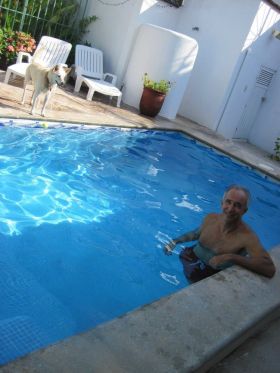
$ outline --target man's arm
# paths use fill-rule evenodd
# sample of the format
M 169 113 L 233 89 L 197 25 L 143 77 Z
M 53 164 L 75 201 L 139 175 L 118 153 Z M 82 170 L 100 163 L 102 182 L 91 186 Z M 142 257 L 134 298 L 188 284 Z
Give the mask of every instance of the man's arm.
M 257 273 L 265 276 L 270 278 L 274 276 L 276 270 L 273 262 L 270 256 L 264 249 L 255 235 L 253 235 L 250 240 L 246 248 L 247 253 L 250 255 L 245 257 L 237 254 L 226 254 L 218 255 L 212 258 L 208 263 L 215 268 L 222 264 L 226 262 L 231 262 L 238 265 Z
M 170 255 L 172 251 L 178 243 L 188 242 L 191 241 L 198 240 L 198 239 L 200 236 L 200 227 L 196 229 L 188 232 L 177 238 L 172 239 L 171 241 L 166 244 L 164 248 L 164 252 L 168 255 Z

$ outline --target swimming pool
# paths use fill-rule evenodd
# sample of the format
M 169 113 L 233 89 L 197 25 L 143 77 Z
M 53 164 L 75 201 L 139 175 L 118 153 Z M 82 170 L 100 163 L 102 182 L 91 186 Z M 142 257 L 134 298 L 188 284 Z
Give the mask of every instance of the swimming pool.
M 222 193 L 227 185 L 236 182 L 248 187 L 253 193 L 252 205 L 244 219 L 258 232 L 265 247 L 269 248 L 279 243 L 278 229 L 280 218 L 277 208 L 279 201 L 279 184 L 262 176 L 203 145 L 177 132 L 134 130 L 101 127 L 89 130 L 84 126 L 44 128 L 39 124 L 29 128 L 11 123 L 0 128 L 0 202 L 1 208 L 0 231 L 0 262 L 1 268 L 0 283 L 0 364 L 4 363 L 53 342 L 88 329 L 175 291 L 187 285 L 178 256 L 166 257 L 162 252 L 163 245 L 169 239 L 199 225 L 202 218 L 206 213 L 218 210 Z

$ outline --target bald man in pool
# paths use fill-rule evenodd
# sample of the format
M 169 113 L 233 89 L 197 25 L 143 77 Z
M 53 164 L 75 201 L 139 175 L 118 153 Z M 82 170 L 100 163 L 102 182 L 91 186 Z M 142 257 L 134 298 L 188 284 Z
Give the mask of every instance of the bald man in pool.
M 183 264 L 185 274 L 191 283 L 198 281 L 220 271 L 220 270 L 236 264 L 247 269 L 270 278 L 274 276 L 275 272 L 275 267 L 270 256 L 264 249 L 257 236 L 249 226 L 243 222 L 242 217 L 247 211 L 250 199 L 250 192 L 244 187 L 237 185 L 231 185 L 226 189 L 221 203 L 222 209 L 221 213 L 211 213 L 205 217 L 200 227 L 192 231 L 188 232 L 177 238 L 173 239 L 165 246 L 164 250 L 167 255 L 170 255 L 177 244 L 196 240 L 198 241 L 194 246 L 183 249 L 179 256 Z

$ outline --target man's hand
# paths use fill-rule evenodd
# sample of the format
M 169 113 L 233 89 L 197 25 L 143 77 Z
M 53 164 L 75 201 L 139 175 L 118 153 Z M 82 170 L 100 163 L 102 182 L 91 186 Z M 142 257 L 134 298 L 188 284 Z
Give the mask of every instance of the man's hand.
M 209 265 L 215 269 L 219 269 L 219 266 L 231 261 L 232 259 L 232 254 L 220 254 L 222 255 L 217 255 L 210 259 L 209 261 Z
M 215 269 L 221 269 L 218 267 L 226 262 L 230 262 L 238 265 L 245 268 L 270 278 L 274 276 L 275 272 L 275 267 L 273 262 L 270 256 L 267 252 L 264 252 L 259 255 L 251 256 L 244 256 L 237 254 L 224 254 L 215 256 L 209 260 L 209 265 Z
M 164 253 L 167 255 L 171 255 L 174 248 L 175 248 L 176 244 L 172 239 L 170 242 L 165 245 L 164 249 Z

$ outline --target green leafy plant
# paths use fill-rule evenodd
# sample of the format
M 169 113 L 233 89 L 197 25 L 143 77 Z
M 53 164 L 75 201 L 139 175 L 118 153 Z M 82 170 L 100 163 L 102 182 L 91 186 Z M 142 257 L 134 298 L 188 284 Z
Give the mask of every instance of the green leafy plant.
M 5 29 L 0 28 L 0 58 L 3 63 L 9 64 L 15 60 L 19 51 L 32 53 L 36 47 L 36 43 L 34 39 L 30 34 L 22 32 L 14 31 L 10 29 Z
M 68 58 L 68 63 L 74 63 L 75 45 L 82 43 L 83 37 L 88 31 L 88 27 L 90 24 L 98 19 L 98 17 L 93 15 L 93 16 L 84 17 L 79 20 L 75 19 L 76 15 L 79 10 L 79 4 L 74 0 L 70 0 L 68 5 L 58 11 L 55 16 L 52 16 L 49 20 L 46 25 L 47 28 L 45 34 L 65 40 L 71 43 L 73 47 Z M 74 23 L 71 28 L 70 26 L 65 27 L 62 22 L 65 22 L 65 19 L 73 19 Z M 85 40 L 84 44 L 91 47 L 91 43 Z
M 274 159 L 278 161 L 280 161 L 280 137 L 277 137 L 276 142 L 275 140 L 274 154 L 272 155 L 272 159 Z
M 51 17 L 49 19 L 46 25 L 46 33 L 49 35 L 58 37 L 66 40 L 74 45 L 80 43 L 83 37 L 88 31 L 88 27 L 90 24 L 98 19 L 98 17 L 93 15 L 82 18 L 78 20 L 75 18 L 79 11 L 79 4 L 74 0 L 70 0 L 67 5 L 58 9 L 56 13 Z M 65 27 L 65 20 L 74 19 L 74 25 Z
M 88 31 L 88 27 L 92 22 L 96 21 L 98 17 L 86 13 L 87 2 L 83 2 L 79 0 L 62 0 L 58 1 L 52 0 L 30 0 L 26 1 L 10 0 L 2 0 L 0 3 L 0 28 L 11 29 L 18 31 L 23 31 L 27 33 L 31 32 L 38 43 L 43 34 L 70 42 L 73 46 L 69 60 L 73 60 L 75 45 L 81 43 L 85 35 Z M 87 41 L 86 43 L 90 45 Z
M 146 73 L 145 72 L 143 80 L 143 84 L 144 88 L 149 88 L 156 91 L 161 93 L 166 94 L 168 93 L 172 85 L 172 84 L 170 81 L 166 80 L 155 81 L 149 78 L 148 74 Z

